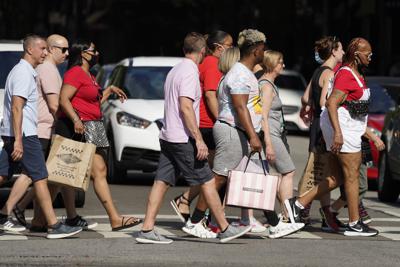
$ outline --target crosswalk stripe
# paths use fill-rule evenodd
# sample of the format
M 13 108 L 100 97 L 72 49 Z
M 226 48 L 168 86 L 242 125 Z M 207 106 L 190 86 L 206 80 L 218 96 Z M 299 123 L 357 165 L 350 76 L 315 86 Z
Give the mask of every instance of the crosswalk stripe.
M 400 239 L 400 227 L 382 226 L 373 227 L 379 231 L 379 235 L 390 239 L 393 240 L 399 241 Z
M 321 239 L 323 238 L 319 236 L 311 233 L 309 232 L 304 231 L 300 231 L 285 237 L 283 238 L 287 238 L 302 239 Z
M 19 233 L 14 233 L 3 232 L 5 233 L 0 233 L 0 241 L 13 241 L 24 240 L 28 240 L 28 237 Z
M 130 238 L 135 237 L 137 233 L 141 230 L 141 225 L 137 225 L 133 227 L 115 232 L 111 230 L 110 224 L 103 223 L 99 223 L 93 230 L 98 233 L 102 235 L 106 238 Z M 167 236 L 176 236 L 176 235 L 164 229 L 159 227 L 155 227 L 159 234 Z

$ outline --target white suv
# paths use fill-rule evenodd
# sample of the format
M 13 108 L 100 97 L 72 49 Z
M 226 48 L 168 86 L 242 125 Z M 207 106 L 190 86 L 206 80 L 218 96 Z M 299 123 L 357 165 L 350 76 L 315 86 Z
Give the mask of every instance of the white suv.
M 111 98 L 103 104 L 102 108 L 104 115 L 104 120 L 111 146 L 108 158 L 108 178 L 109 182 L 117 182 L 124 178 L 128 169 L 142 170 L 145 172 L 151 172 L 157 169 L 160 151 L 159 138 L 159 131 L 162 125 L 162 120 L 164 113 L 164 84 L 167 74 L 173 66 L 182 61 L 182 58 L 174 57 L 137 57 L 135 58 L 128 58 L 123 60 L 117 64 L 111 74 L 109 84 L 115 85 L 124 90 L 128 98 L 123 104 L 117 99 Z
M 7 77 L 12 68 L 17 64 L 22 56 L 23 48 L 22 43 L 15 41 L 0 41 L 0 126 L 3 120 L 3 116 L 4 94 L 5 90 L 4 90 Z M 0 137 L 0 149 L 3 145 L 3 141 Z

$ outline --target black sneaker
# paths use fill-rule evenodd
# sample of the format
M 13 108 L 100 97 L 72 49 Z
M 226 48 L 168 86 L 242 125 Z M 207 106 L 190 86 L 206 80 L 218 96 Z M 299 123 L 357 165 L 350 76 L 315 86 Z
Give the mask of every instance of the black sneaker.
M 346 225 L 346 229 L 344 233 L 345 236 L 361 236 L 368 237 L 375 236 L 379 234 L 379 231 L 375 229 L 371 228 L 360 220 L 359 220 L 356 225 L 352 226 L 348 225 Z
M 49 239 L 57 239 L 69 237 L 74 235 L 77 234 L 82 231 L 82 228 L 80 227 L 72 227 L 60 222 L 59 222 L 53 226 L 50 226 L 48 227 L 47 236 L 45 236 Z
M 290 220 L 293 223 L 297 223 L 301 222 L 300 214 L 301 212 L 301 208 L 296 205 L 295 204 L 295 203 L 297 199 L 298 198 L 294 197 L 284 201 L 285 206 L 287 210 Z
M 84 230 L 87 230 L 95 228 L 98 224 L 97 222 L 89 222 L 80 216 L 78 214 L 75 218 L 71 219 L 67 219 L 65 220 L 65 224 L 72 227 L 80 227 Z

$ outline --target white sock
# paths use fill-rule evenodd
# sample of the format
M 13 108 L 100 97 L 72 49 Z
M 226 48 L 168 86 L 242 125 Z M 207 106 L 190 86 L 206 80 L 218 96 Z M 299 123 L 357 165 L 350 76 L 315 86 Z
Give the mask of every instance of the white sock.
M 304 207 L 297 199 L 295 202 L 295 205 L 301 209 L 304 209 Z
M 357 224 L 358 223 L 358 219 L 357 221 L 351 222 L 349 222 L 349 226 L 353 226 Z

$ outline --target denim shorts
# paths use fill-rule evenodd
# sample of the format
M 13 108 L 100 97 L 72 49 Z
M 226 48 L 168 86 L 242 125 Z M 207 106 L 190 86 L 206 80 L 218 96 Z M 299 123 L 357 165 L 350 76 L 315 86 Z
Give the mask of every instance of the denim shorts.
M 195 143 L 193 139 L 189 139 L 188 143 L 172 143 L 160 139 L 161 152 L 159 162 L 158 168 L 156 173 L 155 180 L 160 180 L 170 185 L 175 185 L 178 176 L 182 176 L 189 185 L 201 185 L 211 180 L 214 176 L 208 164 L 207 160 L 200 161 L 196 159 L 197 151 Z
M 17 162 L 12 160 L 11 155 L 14 149 L 14 144 L 15 138 L 3 136 L 4 145 L 0 153 L 0 176 L 2 176 L 11 178 L 13 174 L 16 174 L 20 171 L 28 176 L 34 182 L 47 178 L 48 174 L 44 157 L 41 143 L 39 140 L 38 136 L 25 136 L 22 138 L 23 146 L 23 155 L 21 160 Z

